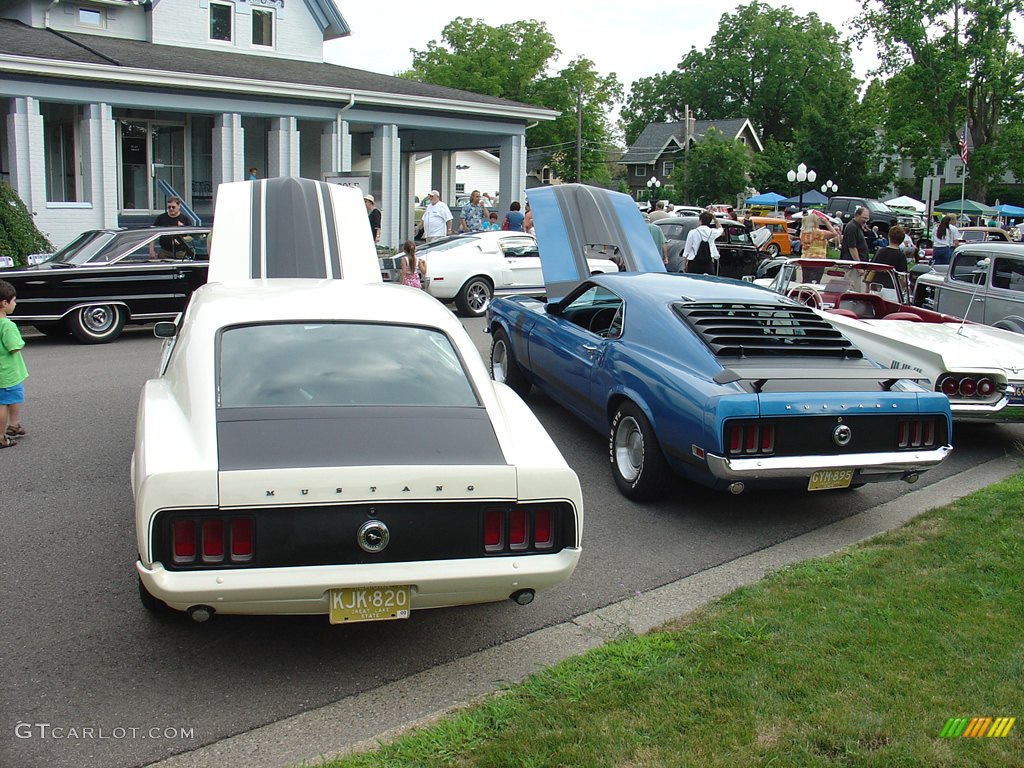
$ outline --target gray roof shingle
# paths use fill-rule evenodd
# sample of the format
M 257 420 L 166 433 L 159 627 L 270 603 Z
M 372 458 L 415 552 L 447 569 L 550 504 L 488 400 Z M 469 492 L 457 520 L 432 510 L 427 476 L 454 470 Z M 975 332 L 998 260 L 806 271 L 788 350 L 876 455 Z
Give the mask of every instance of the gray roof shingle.
M 685 125 L 684 121 L 649 123 L 637 139 L 628 149 L 619 162 L 623 164 L 642 164 L 656 162 L 669 142 L 674 137 L 682 148 L 684 143 Z M 723 120 L 695 120 L 694 133 L 695 140 L 700 141 L 710 128 L 715 128 L 728 137 L 735 138 L 748 120 L 744 118 Z

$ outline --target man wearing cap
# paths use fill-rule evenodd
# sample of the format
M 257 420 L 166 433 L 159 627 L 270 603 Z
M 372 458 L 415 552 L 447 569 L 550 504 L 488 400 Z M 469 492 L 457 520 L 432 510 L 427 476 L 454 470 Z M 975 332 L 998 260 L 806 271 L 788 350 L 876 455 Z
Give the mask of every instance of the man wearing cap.
M 374 207 L 375 203 L 375 198 L 370 194 L 366 194 L 363 198 L 367 209 L 369 222 L 372 234 L 375 242 L 379 242 L 381 233 L 381 212 Z
M 429 194 L 429 202 L 425 208 L 422 218 L 422 223 L 426 242 L 431 242 L 452 233 L 452 225 L 453 217 L 447 205 L 440 200 L 440 196 L 438 190 L 431 190 Z

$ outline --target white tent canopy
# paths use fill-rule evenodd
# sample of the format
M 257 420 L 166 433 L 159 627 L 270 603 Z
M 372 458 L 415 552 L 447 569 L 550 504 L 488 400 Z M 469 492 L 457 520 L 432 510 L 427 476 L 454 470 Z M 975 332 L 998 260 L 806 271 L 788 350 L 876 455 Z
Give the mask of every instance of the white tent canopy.
M 904 208 L 912 208 L 918 211 L 923 212 L 927 206 L 924 203 L 906 195 L 885 201 L 886 205 Z

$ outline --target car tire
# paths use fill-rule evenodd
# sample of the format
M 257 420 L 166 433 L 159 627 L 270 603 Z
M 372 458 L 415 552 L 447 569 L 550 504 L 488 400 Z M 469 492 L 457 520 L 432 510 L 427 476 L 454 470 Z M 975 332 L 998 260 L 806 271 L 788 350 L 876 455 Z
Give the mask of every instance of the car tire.
M 765 252 L 768 258 L 776 258 L 780 255 L 781 251 L 780 247 L 777 243 L 771 242 L 765 247 Z
M 455 299 L 456 305 L 461 315 L 469 317 L 480 317 L 484 315 L 493 297 L 493 288 L 488 278 L 477 276 L 468 280 L 462 287 Z
M 71 335 L 82 343 L 91 344 L 107 343 L 116 339 L 120 334 L 125 323 L 125 312 L 123 308 L 117 305 L 96 305 L 77 309 L 71 314 L 68 321 L 68 325 Z
M 490 358 L 490 368 L 492 379 L 498 382 L 506 384 L 521 397 L 526 397 L 530 392 L 532 385 L 516 361 L 512 349 L 509 337 L 504 330 L 499 328 L 493 333 Z
M 609 456 L 615 481 L 621 493 L 632 500 L 643 501 L 657 498 L 663 494 L 669 479 L 669 469 L 652 428 L 645 415 L 634 403 L 626 401 L 619 406 L 611 421 L 609 437 Z
M 39 323 L 34 325 L 35 329 L 45 336 L 52 337 L 62 337 L 68 335 L 68 329 L 64 322 L 55 322 Z
M 143 584 L 141 578 L 138 578 L 138 588 L 140 600 L 143 606 L 148 612 L 159 615 L 165 615 L 170 613 L 171 609 L 167 604 L 150 594 Z

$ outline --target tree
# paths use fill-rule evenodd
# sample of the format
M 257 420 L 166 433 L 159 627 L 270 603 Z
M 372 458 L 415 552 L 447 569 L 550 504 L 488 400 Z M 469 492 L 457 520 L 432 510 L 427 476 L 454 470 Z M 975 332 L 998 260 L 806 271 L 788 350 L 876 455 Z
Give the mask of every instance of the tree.
M 748 183 L 748 176 L 751 166 L 751 157 L 745 147 L 712 127 L 705 135 L 703 140 L 690 149 L 688 161 L 676 163 L 672 179 L 674 189 L 682 192 L 683 200 L 691 200 L 700 205 L 732 200 L 744 191 Z
M 1012 157 L 1000 140 L 1004 129 L 1024 117 L 1021 93 L 1024 88 L 1024 64 L 1020 42 L 1013 33 L 1013 21 L 1024 13 L 1024 0 L 864 0 L 865 13 L 858 21 L 859 33 L 876 39 L 880 53 L 880 73 L 892 75 L 888 83 L 890 100 L 884 125 L 897 150 L 914 161 L 919 175 L 925 175 L 954 151 L 966 121 L 969 125 L 974 147 L 970 157 L 968 179 L 969 197 L 985 200 L 989 184 L 1006 170 Z
M 557 176 L 571 180 L 577 179 L 576 144 L 577 112 L 582 116 L 580 179 L 606 185 L 611 182 L 607 159 L 613 133 L 606 116 L 622 97 L 622 89 L 614 73 L 604 76 L 595 71 L 593 61 L 579 56 L 553 77 L 547 74 L 551 62 L 560 52 L 543 22 L 524 21 L 492 27 L 479 20 L 457 17 L 443 28 L 442 43 L 430 40 L 425 51 L 413 50 L 413 67 L 403 77 L 557 110 L 561 115 L 554 121 L 542 121 L 527 133 L 527 148 L 540 151 Z
M 749 118 L 762 132 L 764 138 L 790 142 L 807 109 L 828 101 L 831 110 L 851 108 L 856 103 L 855 82 L 848 43 L 840 39 L 836 29 L 813 13 L 801 17 L 787 7 L 771 6 L 754 1 L 730 14 L 723 14 L 716 32 L 705 51 L 689 50 L 673 72 L 656 75 L 634 83 L 624 111 L 623 127 L 628 144 L 633 142 L 645 125 L 656 120 L 683 120 L 686 105 L 701 119 Z

